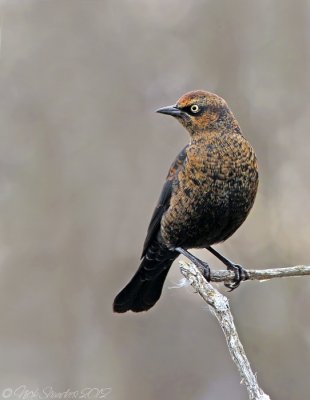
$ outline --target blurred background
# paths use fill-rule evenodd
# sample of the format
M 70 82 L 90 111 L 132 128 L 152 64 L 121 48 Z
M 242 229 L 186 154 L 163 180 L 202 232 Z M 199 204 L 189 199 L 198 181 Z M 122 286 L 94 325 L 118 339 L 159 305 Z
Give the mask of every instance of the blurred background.
M 207 400 L 226 399 L 247 400 L 247 395 L 229 355 L 219 326 L 202 301 L 190 288 L 172 288 L 182 279 L 176 262 L 170 271 L 161 300 L 148 313 L 117 315 L 112 313 L 113 298 L 128 281 L 137 268 L 147 227 L 169 166 L 176 154 L 189 141 L 186 132 L 174 119 L 153 113 L 156 108 L 174 103 L 186 91 L 197 89 L 213 91 L 225 98 L 239 121 L 245 135 L 256 149 L 260 166 L 260 186 L 256 203 L 247 221 L 231 239 L 217 248 L 230 258 L 244 266 L 262 268 L 310 263 L 310 182 L 309 175 L 310 75 L 310 4 L 308 0 L 245 1 L 119 0 L 1 0 L 0 5 L 1 44 L 0 63 L 0 123 L 1 127 L 0 164 L 0 390 L 3 398 L 22 385 L 29 391 L 51 387 L 56 393 L 91 388 L 107 389 L 105 398 L 113 400 L 136 399 Z M 304 400 L 309 398 L 310 332 L 310 281 L 307 277 L 260 283 L 250 281 L 228 295 L 243 344 L 261 385 L 272 398 L 286 400 Z M 207 252 L 198 252 L 200 256 L 218 269 L 219 263 Z

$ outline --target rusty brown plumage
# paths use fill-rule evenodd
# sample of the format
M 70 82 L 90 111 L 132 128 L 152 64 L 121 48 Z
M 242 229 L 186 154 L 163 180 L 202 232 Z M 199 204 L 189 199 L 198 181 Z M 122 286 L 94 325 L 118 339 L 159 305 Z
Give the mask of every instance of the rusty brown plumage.
M 178 256 L 181 248 L 185 252 L 191 248 L 207 248 L 221 259 L 226 261 L 228 268 L 231 263 L 209 246 L 225 240 L 231 236 L 245 220 L 254 202 L 258 184 L 258 173 L 256 156 L 252 147 L 242 134 L 238 123 L 225 101 L 217 95 L 203 91 L 193 91 L 182 96 L 174 106 L 162 108 L 158 112 L 174 116 L 188 131 L 191 139 L 189 144 L 180 152 L 170 169 L 157 206 L 153 214 L 145 242 L 140 267 L 130 282 L 116 298 L 114 302 L 114 310 L 121 313 L 130 310 L 138 312 L 146 310 L 153 306 L 159 298 L 166 275 L 174 259 Z

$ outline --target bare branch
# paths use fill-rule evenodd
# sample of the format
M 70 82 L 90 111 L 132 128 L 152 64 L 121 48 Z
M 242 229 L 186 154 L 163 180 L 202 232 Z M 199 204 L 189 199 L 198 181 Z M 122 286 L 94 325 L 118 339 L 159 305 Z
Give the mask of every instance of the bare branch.
M 243 347 L 238 336 L 229 305 L 228 299 L 220 293 L 209 283 L 205 279 L 199 270 L 194 264 L 184 262 L 182 259 L 179 263 L 180 269 L 185 278 L 189 280 L 191 284 L 194 288 L 207 303 L 209 306 L 211 311 L 216 317 L 224 333 L 231 356 L 238 368 L 241 378 L 241 382 L 245 383 L 250 400 L 270 400 L 270 397 L 263 392 L 263 391 L 258 385 L 256 377 L 251 368 Z M 219 271 L 223 273 L 227 271 Z
M 261 280 L 259 281 L 268 280 L 273 278 L 296 277 L 301 276 L 310 275 L 310 266 L 300 265 L 298 266 L 279 268 L 265 269 L 259 270 L 245 269 L 249 277 L 249 280 Z M 211 281 L 216 282 L 226 282 L 233 281 L 235 275 L 233 271 L 223 270 L 212 270 L 211 273 Z

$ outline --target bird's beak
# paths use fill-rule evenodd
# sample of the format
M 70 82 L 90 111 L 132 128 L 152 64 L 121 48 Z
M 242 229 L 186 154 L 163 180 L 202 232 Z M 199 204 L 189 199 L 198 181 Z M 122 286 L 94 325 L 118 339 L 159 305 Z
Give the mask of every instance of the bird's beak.
M 181 110 L 177 108 L 176 104 L 171 106 L 163 107 L 164 108 L 160 108 L 155 112 L 169 115 L 176 117 L 181 115 Z

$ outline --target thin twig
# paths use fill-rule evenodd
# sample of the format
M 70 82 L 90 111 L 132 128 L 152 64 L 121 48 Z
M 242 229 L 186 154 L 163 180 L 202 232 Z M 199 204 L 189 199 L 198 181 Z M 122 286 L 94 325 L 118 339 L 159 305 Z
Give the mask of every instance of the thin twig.
M 179 263 L 180 269 L 185 278 L 188 279 L 193 287 L 208 304 L 212 312 L 216 317 L 224 333 L 231 356 L 238 368 L 241 378 L 241 382 L 245 383 L 250 400 L 270 400 L 270 397 L 263 392 L 263 391 L 258 385 L 256 377 L 251 368 L 242 345 L 238 336 L 229 305 L 228 299 L 220 293 L 209 283 L 205 279 L 199 270 L 194 264 L 185 262 L 182 259 Z
M 249 280 L 257 280 L 261 281 L 268 280 L 274 278 L 297 277 L 301 276 L 310 275 L 310 266 L 300 265 L 298 266 L 288 267 L 256 270 L 252 269 L 245 269 L 246 273 L 248 274 Z M 225 270 L 213 270 L 210 277 L 212 282 L 229 282 L 234 280 L 235 274 L 233 271 Z

